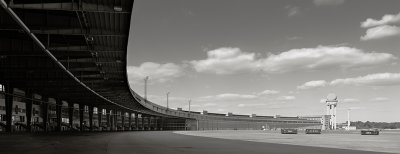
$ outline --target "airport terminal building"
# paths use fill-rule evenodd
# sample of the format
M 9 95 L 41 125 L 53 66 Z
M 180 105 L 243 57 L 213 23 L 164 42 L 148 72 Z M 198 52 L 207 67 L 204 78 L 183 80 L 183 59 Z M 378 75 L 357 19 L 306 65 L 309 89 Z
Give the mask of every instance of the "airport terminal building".
M 171 109 L 156 104 L 139 95 L 129 87 L 127 73 L 127 51 L 128 41 L 130 28 L 133 0 L 127 0 L 46 1 L 1 0 L 0 19 L 0 130 L 6 132 L 26 131 L 31 132 L 64 131 L 111 131 L 134 130 L 197 130 L 246 129 L 261 129 L 263 126 L 268 129 L 322 127 L 321 121 L 309 118 L 293 117 L 226 114 L 202 112 L 192 112 Z

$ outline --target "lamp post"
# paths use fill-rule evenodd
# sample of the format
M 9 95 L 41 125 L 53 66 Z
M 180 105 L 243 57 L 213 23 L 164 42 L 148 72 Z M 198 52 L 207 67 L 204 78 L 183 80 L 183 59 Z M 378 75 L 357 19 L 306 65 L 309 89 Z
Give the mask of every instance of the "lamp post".
M 190 106 L 191 108 L 191 100 L 190 98 L 188 102 L 189 104 L 189 108 L 188 106 L 189 110 L 189 117 L 191 112 Z
M 146 76 L 144 79 L 145 84 L 144 89 L 144 97 L 146 103 L 147 101 L 147 82 L 149 78 L 149 76 Z
M 351 109 L 349 108 L 347 111 L 347 122 L 348 120 L 347 125 L 347 129 L 350 130 L 350 113 Z
M 170 92 L 168 92 L 166 93 L 167 99 L 167 111 L 169 108 L 169 96 Z

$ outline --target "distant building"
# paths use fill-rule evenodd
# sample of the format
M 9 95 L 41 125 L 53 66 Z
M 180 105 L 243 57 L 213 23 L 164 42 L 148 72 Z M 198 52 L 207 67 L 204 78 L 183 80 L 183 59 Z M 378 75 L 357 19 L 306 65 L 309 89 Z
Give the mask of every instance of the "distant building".
M 299 118 L 305 119 L 309 120 L 320 121 L 322 125 L 322 128 L 320 129 L 325 130 L 326 130 L 330 128 L 330 117 L 332 116 L 328 115 L 312 115 L 310 116 L 299 116 Z

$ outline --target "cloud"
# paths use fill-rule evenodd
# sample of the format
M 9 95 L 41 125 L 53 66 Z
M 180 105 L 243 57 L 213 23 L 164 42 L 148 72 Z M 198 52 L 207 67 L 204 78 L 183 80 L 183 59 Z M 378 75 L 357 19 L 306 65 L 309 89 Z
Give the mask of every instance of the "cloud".
M 281 96 L 277 98 L 277 100 L 284 101 L 289 101 L 294 100 L 297 98 L 294 96 Z
M 212 103 L 206 103 L 202 105 L 205 107 L 216 106 L 218 104 Z
M 344 0 L 314 0 L 313 3 L 317 6 L 329 6 L 336 5 L 340 5 L 344 3 Z
M 348 99 L 343 99 L 342 102 L 345 103 L 359 103 L 360 101 L 360 100 L 352 98 L 346 98 Z
M 256 103 L 254 104 L 238 104 L 238 107 L 253 107 L 264 106 L 267 104 Z
M 207 52 L 208 58 L 204 60 L 192 61 L 190 62 L 193 66 L 197 72 L 206 72 L 220 74 L 231 74 L 235 72 L 238 72 L 246 70 L 253 70 L 255 66 L 255 55 L 254 53 L 250 53 L 242 52 L 239 48 L 235 48 L 223 47 L 225 48 L 221 48 L 213 50 Z
M 261 92 L 260 91 L 259 95 L 269 95 L 281 93 L 279 91 L 275 90 L 265 90 Z
M 374 27 L 367 30 L 365 35 L 360 38 L 360 39 L 364 41 L 369 40 L 380 39 L 393 36 L 400 36 L 400 28 L 396 26 L 385 25 L 381 25 L 383 26 Z
M 221 48 L 213 50 L 207 52 L 207 59 L 201 60 L 195 60 L 190 62 L 197 72 L 202 72 L 220 74 L 232 74 L 240 72 L 251 72 L 262 71 L 268 73 L 280 73 L 301 70 L 311 70 L 331 68 L 340 68 L 345 69 L 347 68 L 372 66 L 386 63 L 397 58 L 388 53 L 366 52 L 360 49 L 342 46 L 319 46 L 315 48 L 308 48 L 294 49 L 276 54 L 269 54 L 266 58 L 258 57 L 257 58 L 255 53 L 242 52 L 239 48 Z
M 364 22 L 361 22 L 361 27 L 363 28 L 367 28 L 376 26 L 380 26 L 384 25 L 400 23 L 400 13 L 392 15 L 393 14 L 387 14 L 383 16 L 380 20 L 376 20 L 371 18 L 366 19 Z
M 379 73 L 377 74 L 370 74 L 365 76 L 361 76 L 353 78 L 337 79 L 330 82 L 330 85 L 355 85 L 374 86 L 389 86 L 400 85 L 400 73 Z
M 370 100 L 373 100 L 371 101 L 378 102 L 383 102 L 391 100 L 390 99 L 386 97 L 376 97 Z
M 289 12 L 287 12 L 289 17 L 295 16 L 296 15 L 300 13 L 300 8 L 296 6 L 286 6 L 285 9 Z
M 314 81 L 311 81 L 307 82 L 302 85 L 301 85 L 296 88 L 303 90 L 315 88 L 320 87 L 325 87 L 328 83 L 324 80 L 318 80 Z
M 147 62 L 143 63 L 139 66 L 128 66 L 127 68 L 128 76 L 130 83 L 130 84 L 134 84 L 143 83 L 143 79 L 147 76 L 149 76 L 149 83 L 161 83 L 172 80 L 183 75 L 183 68 L 180 66 L 173 63 L 160 64 L 151 62 Z
M 222 94 L 221 94 L 209 96 L 204 96 L 199 98 L 200 101 L 220 101 L 235 100 L 252 99 L 254 99 L 258 97 L 259 96 L 254 95 L 244 94 L 226 93 Z
M 272 54 L 262 62 L 263 70 L 267 72 L 284 72 L 298 70 L 309 70 L 327 68 L 346 68 L 368 66 L 385 63 L 395 58 L 393 55 L 388 53 L 367 53 L 360 49 L 348 47 L 339 47 L 323 46 L 319 46 L 315 48 L 311 48 L 293 49 L 276 55 Z

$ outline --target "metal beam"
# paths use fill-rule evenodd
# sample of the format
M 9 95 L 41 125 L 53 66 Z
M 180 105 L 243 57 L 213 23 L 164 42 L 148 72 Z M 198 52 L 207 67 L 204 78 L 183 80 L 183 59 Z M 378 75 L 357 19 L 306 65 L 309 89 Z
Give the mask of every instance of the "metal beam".
M 132 13 L 127 10 L 119 10 L 123 8 L 114 6 L 113 8 L 111 5 L 94 4 L 82 2 L 81 4 L 76 3 L 72 2 L 65 2 L 63 3 L 44 3 L 24 4 L 9 4 L 10 8 L 27 9 L 47 10 L 64 11 L 82 11 L 89 12 L 106 13 L 123 14 L 127 14 Z M 82 6 L 80 8 L 79 4 L 80 5 Z

